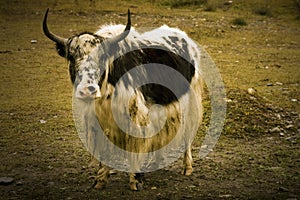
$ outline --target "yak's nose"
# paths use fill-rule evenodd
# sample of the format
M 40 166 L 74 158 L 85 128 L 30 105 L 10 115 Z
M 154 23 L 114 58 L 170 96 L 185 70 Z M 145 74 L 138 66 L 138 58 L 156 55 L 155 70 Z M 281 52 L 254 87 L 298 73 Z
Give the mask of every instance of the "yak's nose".
M 77 88 L 76 97 L 82 99 L 93 99 L 98 98 L 102 95 L 100 95 L 100 91 L 99 86 L 95 86 L 91 85 L 86 87 L 81 88 Z
M 88 86 L 88 91 L 89 89 L 90 94 L 95 94 L 97 92 L 95 87 L 93 86 Z

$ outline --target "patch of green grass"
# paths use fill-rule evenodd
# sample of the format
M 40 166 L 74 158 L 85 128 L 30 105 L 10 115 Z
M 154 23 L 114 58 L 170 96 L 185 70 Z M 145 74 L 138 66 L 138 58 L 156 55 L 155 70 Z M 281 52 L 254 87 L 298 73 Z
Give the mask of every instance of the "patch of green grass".
M 207 3 L 207 0 L 165 0 L 161 3 L 164 5 L 170 6 L 172 8 L 178 8 L 188 6 L 199 6 L 204 4 Z
M 263 7 L 258 7 L 253 10 L 254 13 L 258 15 L 271 17 L 273 16 L 272 12 L 270 8 L 266 6 L 261 6 Z
M 297 9 L 298 13 L 297 19 L 300 19 L 300 0 L 294 0 L 296 9 Z
M 234 18 L 236 19 L 232 20 L 232 24 L 234 25 L 241 26 L 246 26 L 247 24 L 247 23 L 244 18 Z
M 204 10 L 209 12 L 213 12 L 217 10 L 217 5 L 214 3 L 210 2 L 209 1 L 206 5 Z

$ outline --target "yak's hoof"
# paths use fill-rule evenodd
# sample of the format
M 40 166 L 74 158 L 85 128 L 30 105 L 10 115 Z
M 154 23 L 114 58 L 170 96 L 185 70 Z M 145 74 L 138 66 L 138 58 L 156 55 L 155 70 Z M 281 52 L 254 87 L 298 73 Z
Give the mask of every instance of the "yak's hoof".
M 186 168 L 182 170 L 182 174 L 188 176 L 190 176 L 192 174 L 193 170 L 192 168 Z
M 102 182 L 96 182 L 93 187 L 96 189 L 101 190 L 105 188 L 106 187 L 106 183 Z
M 138 183 L 140 182 L 136 183 L 130 183 L 130 189 L 133 191 L 139 191 L 143 190 L 143 183 Z

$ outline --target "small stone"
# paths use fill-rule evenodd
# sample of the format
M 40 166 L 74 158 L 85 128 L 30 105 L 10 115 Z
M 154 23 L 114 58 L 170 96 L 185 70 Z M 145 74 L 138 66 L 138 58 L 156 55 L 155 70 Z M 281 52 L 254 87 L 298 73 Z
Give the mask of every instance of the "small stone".
M 32 45 L 33 44 L 37 43 L 37 40 L 32 40 L 30 41 Z
M 280 132 L 279 134 L 282 138 L 285 134 L 283 132 Z
M 23 182 L 19 181 L 17 183 L 16 181 L 16 186 L 20 186 L 23 185 Z
M 225 98 L 225 101 L 228 102 L 233 102 L 233 100 L 228 98 Z
M 281 132 L 280 128 L 278 127 L 274 127 L 275 128 L 268 130 L 271 132 L 269 133 Z
M 284 139 L 288 141 L 295 142 L 297 139 L 297 137 L 293 136 L 289 136 L 291 137 L 287 137 Z
M 40 120 L 41 125 L 42 124 L 44 124 L 48 121 L 44 120 Z
M 249 94 L 253 94 L 257 91 L 256 90 L 252 88 L 248 88 L 247 90 Z
M 291 99 L 292 102 L 297 102 L 297 99 Z
M 276 82 L 275 85 L 279 85 L 282 86 L 284 84 L 280 82 Z
M 281 119 L 281 115 L 278 113 L 277 112 L 276 117 L 279 119 Z
M 233 196 L 229 194 L 225 194 L 223 195 L 219 195 L 220 198 L 229 198 Z
M 279 190 L 280 191 L 284 192 L 288 192 L 290 190 L 284 187 L 280 187 Z
M 190 199 L 194 197 L 191 195 L 184 195 L 183 194 L 182 199 Z
M 151 187 L 151 190 L 156 190 L 158 188 L 154 186 L 155 187 Z
M 230 0 L 225 2 L 224 1 L 224 5 L 230 5 L 234 2 Z
M 286 129 L 290 129 L 294 127 L 294 125 L 290 124 L 286 126 Z
M 273 83 L 267 83 L 267 86 L 273 86 Z
M 9 185 L 13 183 L 14 182 L 14 178 L 10 177 L 0 177 L 0 185 Z

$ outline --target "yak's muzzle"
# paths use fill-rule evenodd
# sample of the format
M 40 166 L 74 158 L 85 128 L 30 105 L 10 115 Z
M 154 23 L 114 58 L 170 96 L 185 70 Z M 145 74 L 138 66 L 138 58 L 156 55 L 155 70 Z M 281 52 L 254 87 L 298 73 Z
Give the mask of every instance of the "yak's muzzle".
M 78 85 L 75 92 L 75 97 L 84 100 L 92 100 L 98 98 L 102 97 L 101 96 L 100 90 L 99 86 L 94 84 L 95 85 L 82 86 Z

